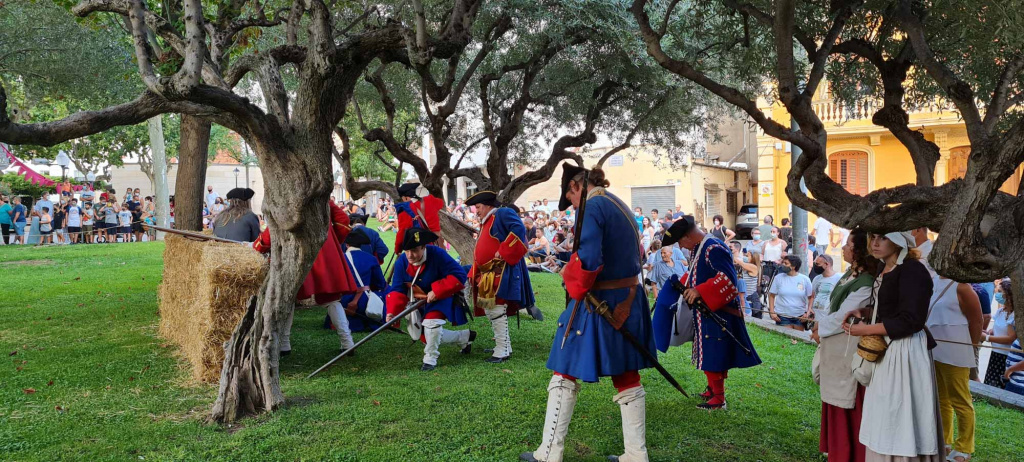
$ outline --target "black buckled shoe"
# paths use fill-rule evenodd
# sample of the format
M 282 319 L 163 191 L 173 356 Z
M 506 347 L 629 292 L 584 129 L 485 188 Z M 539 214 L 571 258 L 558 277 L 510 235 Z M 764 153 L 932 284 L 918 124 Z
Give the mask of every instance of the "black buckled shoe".
M 496 357 L 492 356 L 485 359 L 485 362 L 492 363 L 502 363 L 508 361 L 510 358 L 510 356 L 500 357 Z
M 540 462 L 532 455 L 535 453 L 531 452 L 525 452 L 520 455 L 519 459 L 520 461 L 529 462 Z
M 424 363 L 421 367 L 421 371 L 432 371 L 436 369 L 436 367 L 437 366 Z
M 527 313 L 537 321 L 544 321 L 544 316 L 540 309 L 535 306 L 526 308 Z
M 709 402 L 696 405 L 697 409 L 710 411 L 721 410 L 726 410 L 726 403 L 724 400 L 720 403 L 713 404 Z
M 475 340 L 477 336 L 477 332 L 470 329 L 469 340 L 467 344 L 459 353 L 466 355 L 471 354 L 472 350 L 472 345 Z

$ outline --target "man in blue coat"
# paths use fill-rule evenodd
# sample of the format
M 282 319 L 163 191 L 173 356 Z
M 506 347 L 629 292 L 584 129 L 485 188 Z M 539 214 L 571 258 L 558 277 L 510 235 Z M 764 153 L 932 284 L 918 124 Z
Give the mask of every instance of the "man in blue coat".
M 761 362 L 749 338 L 738 299 L 737 280 L 732 253 L 723 242 L 702 232 L 695 224 L 692 216 L 686 216 L 674 223 L 665 233 L 663 245 L 668 246 L 677 242 L 692 252 L 687 274 L 667 281 L 657 299 L 655 310 L 655 335 L 660 351 L 667 351 L 668 339 L 672 334 L 671 313 L 680 297 L 692 306 L 697 299 L 701 299 L 711 311 L 711 315 L 694 310 L 694 336 L 692 358 L 694 365 L 706 374 L 708 385 L 704 393 L 700 395 L 705 402 L 698 405 L 698 409 L 713 410 L 726 408 L 724 382 L 730 369 L 756 366 Z M 735 341 L 710 315 L 719 318 L 736 339 Z M 750 352 L 744 351 L 740 343 Z
M 492 356 L 484 360 L 493 363 L 500 363 L 509 360 L 512 350 L 508 326 L 508 316 L 517 313 L 520 308 L 534 306 L 534 297 L 525 258 L 527 252 L 525 226 L 515 210 L 500 205 L 493 191 L 483 191 L 472 196 L 465 201 L 468 206 L 476 206 L 476 212 L 481 224 L 470 276 L 474 289 L 474 304 L 477 317 L 484 314 L 490 320 L 495 337 L 495 346 Z
M 565 439 L 580 387 L 578 381 L 597 382 L 600 377 L 610 377 L 618 392 L 612 400 L 620 406 L 625 450 L 623 455 L 611 459 L 631 462 L 648 461 L 645 437 L 645 394 L 638 371 L 654 365 L 611 324 L 585 301 L 588 293 L 613 308 L 613 319 L 622 327 L 630 332 L 652 353 L 655 349 L 647 298 L 639 277 L 643 252 L 641 241 L 631 211 L 622 201 L 605 189 L 609 184 L 600 168 L 589 171 L 563 163 L 561 211 L 586 201 L 579 238 L 578 251 L 572 254 L 562 273 L 566 288 L 571 299 L 560 317 L 547 365 L 554 373 L 548 387 L 547 409 L 541 445 L 535 450 L 521 455 L 521 461 L 562 461 Z
M 382 324 L 385 313 L 384 301 L 385 291 L 388 286 L 377 258 L 360 248 L 370 245 L 368 237 L 354 228 L 345 241 L 346 248 L 345 252 L 346 262 L 350 267 L 359 288 L 357 293 L 343 295 L 336 311 L 328 311 L 333 326 L 338 327 L 343 319 L 347 321 L 348 331 L 353 332 L 372 331 Z M 342 331 L 338 328 L 343 350 L 350 346 L 352 341 L 350 333 L 346 337 L 342 335 Z
M 366 226 L 366 215 L 352 215 L 351 219 L 352 233 L 359 232 L 365 234 L 368 242 L 360 246 L 361 250 L 376 257 L 380 265 L 383 264 L 389 251 L 388 247 L 380 237 L 378 232 Z
M 465 309 L 455 302 L 455 298 L 463 289 L 467 279 L 466 271 L 442 248 L 432 244 L 439 237 L 427 229 L 414 227 L 406 230 L 403 240 L 403 253 L 396 258 L 395 269 L 386 299 L 387 311 L 386 321 L 390 322 L 393 317 L 401 312 L 412 300 L 426 300 L 426 304 L 418 310 L 423 318 L 422 324 L 423 332 L 420 340 L 425 344 L 422 371 L 431 371 L 436 368 L 440 344 L 458 344 L 462 354 L 469 354 L 477 332 L 470 330 L 450 331 L 441 327 L 450 322 L 454 326 L 465 324 L 467 320 Z

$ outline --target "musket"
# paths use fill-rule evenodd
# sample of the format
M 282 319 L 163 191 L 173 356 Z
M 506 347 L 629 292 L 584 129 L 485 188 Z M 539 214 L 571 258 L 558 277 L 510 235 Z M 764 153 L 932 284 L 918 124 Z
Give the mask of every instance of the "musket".
M 311 378 L 329 367 L 338 361 L 343 357 L 349 354 L 375 336 L 391 327 L 391 324 L 405 317 L 425 304 L 427 300 L 420 300 L 409 305 L 406 309 L 366 336 L 356 343 L 350 348 L 344 351 L 307 376 L 307 379 Z
M 579 250 L 579 246 L 581 239 L 581 234 L 586 206 L 589 183 L 589 172 L 584 168 L 583 181 L 579 203 L 579 209 L 575 219 L 575 226 L 572 250 L 571 254 L 575 254 Z M 576 303 L 570 316 L 561 343 L 560 348 L 562 350 L 572 328 L 574 319 L 581 303 Z M 567 306 L 570 302 L 570 296 L 566 287 L 565 299 Z
M 189 231 L 176 229 L 147 224 L 143 224 L 144 227 L 167 233 L 181 235 L 192 239 L 206 241 L 210 241 L 239 244 L 245 244 L 244 242 L 227 239 L 192 231 Z
M 391 327 L 391 323 L 386 323 L 382 320 L 376 320 L 364 314 L 357 312 L 350 313 L 346 312 L 347 316 L 355 315 L 357 317 L 367 322 L 375 324 L 380 323 L 387 325 L 390 329 L 386 329 L 403 335 L 407 335 L 406 333 L 392 326 Z
M 385 268 L 384 267 L 385 280 L 390 282 L 392 268 L 392 264 L 396 256 L 400 252 L 396 250 L 392 252 L 392 254 Z
M 642 354 L 647 360 L 651 362 L 661 375 L 675 388 L 686 397 L 690 397 L 685 391 L 674 377 L 661 365 L 656 356 L 640 343 L 638 339 L 623 325 L 621 325 L 615 329 L 620 334 Z M 613 317 L 613 314 L 606 301 L 599 300 L 593 294 L 588 293 L 585 298 L 586 302 L 590 303 L 593 307 L 593 311 L 599 314 L 614 327 L 616 323 Z
M 690 305 L 702 315 L 710 319 L 720 326 L 722 329 L 736 344 L 740 348 L 749 356 L 753 355 L 752 351 L 741 342 L 726 325 L 724 320 L 711 310 L 709 306 L 701 299 L 697 298 Z M 673 287 L 682 294 L 687 290 L 678 279 L 673 278 Z

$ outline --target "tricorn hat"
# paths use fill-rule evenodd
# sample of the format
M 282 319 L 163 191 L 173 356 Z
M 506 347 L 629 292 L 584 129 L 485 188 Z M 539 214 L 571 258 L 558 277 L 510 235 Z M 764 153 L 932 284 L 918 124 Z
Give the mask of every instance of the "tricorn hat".
M 415 227 L 406 230 L 403 239 L 400 251 L 403 251 L 408 249 L 426 245 L 435 242 L 438 238 L 438 236 L 427 229 Z
M 466 199 L 465 204 L 471 206 L 481 204 L 492 206 L 496 206 L 500 205 L 497 199 L 497 194 L 492 191 L 482 191 L 473 195 Z
M 405 197 L 418 197 L 417 190 L 421 184 L 418 183 L 405 183 L 398 188 L 398 192 L 400 196 Z
M 234 188 L 227 193 L 226 198 L 229 199 L 234 199 L 249 200 L 255 195 L 255 191 L 249 188 Z
M 686 215 L 673 223 L 665 232 L 662 241 L 662 246 L 667 247 L 676 243 L 696 227 L 693 215 Z
M 569 184 L 572 179 L 580 173 L 587 171 L 584 168 L 567 163 L 562 164 L 563 170 L 561 181 L 561 193 L 558 206 L 559 210 L 563 211 L 567 209 L 572 205 L 570 200 L 566 196 L 569 189 Z
M 348 235 L 345 240 L 345 244 L 349 246 L 358 248 L 364 245 L 370 244 L 370 240 L 366 233 L 360 228 L 354 228 Z

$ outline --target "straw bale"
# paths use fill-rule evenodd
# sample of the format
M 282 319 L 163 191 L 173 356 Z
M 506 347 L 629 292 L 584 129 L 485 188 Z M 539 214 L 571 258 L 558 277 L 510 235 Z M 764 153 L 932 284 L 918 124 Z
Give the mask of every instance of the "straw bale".
M 227 341 L 245 311 L 249 298 L 257 293 L 266 275 L 267 265 L 263 257 L 249 247 L 235 244 L 193 240 L 176 235 L 168 235 L 166 239 L 163 280 L 159 288 L 160 308 L 160 335 L 178 345 L 182 353 L 193 366 L 193 378 L 206 382 L 216 382 L 219 378 L 224 356 L 223 344 Z

